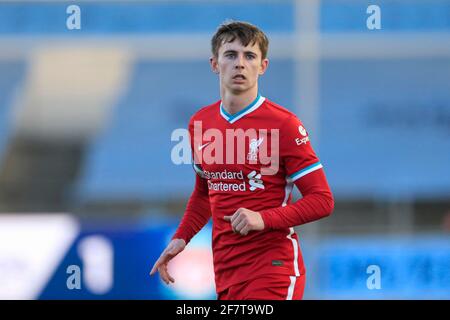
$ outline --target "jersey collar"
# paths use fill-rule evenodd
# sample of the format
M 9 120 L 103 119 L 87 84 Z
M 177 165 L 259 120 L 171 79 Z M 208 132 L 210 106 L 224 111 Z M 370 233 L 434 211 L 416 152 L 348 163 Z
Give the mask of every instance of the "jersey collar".
M 220 104 L 220 113 L 229 123 L 233 123 L 240 119 L 241 118 L 257 109 L 265 101 L 265 97 L 263 97 L 258 94 L 258 95 L 254 101 L 249 105 L 240 111 L 232 115 L 227 112 L 223 106 L 222 101 Z

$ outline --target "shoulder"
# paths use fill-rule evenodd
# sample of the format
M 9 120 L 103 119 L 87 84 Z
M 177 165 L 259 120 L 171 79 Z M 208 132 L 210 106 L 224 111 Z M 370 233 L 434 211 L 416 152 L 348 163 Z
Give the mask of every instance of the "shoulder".
M 266 111 L 271 119 L 279 121 L 281 123 L 285 124 L 294 123 L 296 124 L 300 122 L 300 121 L 296 114 L 282 106 L 266 98 L 265 102 L 266 106 Z
M 194 121 L 200 121 L 206 119 L 210 119 L 212 115 L 214 115 L 218 113 L 218 109 L 220 105 L 220 100 L 209 105 L 201 107 L 198 111 L 193 114 L 190 120 L 190 124 Z
M 270 117 L 272 123 L 280 130 L 281 136 L 283 139 L 287 139 L 290 141 L 295 141 L 298 145 L 298 141 L 304 143 L 309 140 L 308 133 L 302 122 L 295 113 L 267 99 L 267 110 L 268 114 L 265 116 Z

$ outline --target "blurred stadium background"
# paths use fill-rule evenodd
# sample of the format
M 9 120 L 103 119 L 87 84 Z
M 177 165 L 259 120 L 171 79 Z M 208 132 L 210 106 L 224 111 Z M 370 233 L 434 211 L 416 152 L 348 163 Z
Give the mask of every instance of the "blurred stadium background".
M 327 219 L 297 228 L 307 269 L 306 299 L 450 299 L 450 1 L 442 0 L 356 0 L 247 1 L 0 1 L 0 213 L 0 299 L 215 299 L 210 244 L 210 225 L 198 235 L 171 267 L 177 282 L 169 288 L 147 274 L 176 228 L 193 185 L 195 175 L 189 165 L 176 165 L 171 162 L 172 130 L 186 127 L 189 118 L 198 108 L 219 99 L 217 78 L 209 69 L 209 41 L 217 26 L 226 19 L 247 20 L 266 30 L 271 40 L 269 70 L 261 81 L 260 93 L 297 113 L 311 133 L 312 143 L 323 163 L 337 202 L 334 214 Z M 381 10 L 381 30 L 369 30 L 366 25 L 368 5 L 378 5 Z M 75 4 L 81 9 L 81 30 L 67 29 L 67 6 Z M 368 289 L 367 283 L 372 265 L 381 270 L 381 289 Z M 70 290 L 67 285 L 75 278 L 77 265 L 81 273 L 81 288 Z

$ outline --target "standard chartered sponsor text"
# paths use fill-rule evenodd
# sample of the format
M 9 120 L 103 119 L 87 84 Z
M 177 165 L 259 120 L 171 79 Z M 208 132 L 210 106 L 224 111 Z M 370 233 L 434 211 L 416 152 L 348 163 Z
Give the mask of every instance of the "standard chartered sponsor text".
M 246 191 L 246 184 L 244 180 L 240 183 L 229 183 L 219 182 L 215 183 L 208 180 L 208 187 L 210 190 L 219 191 Z
M 216 191 L 235 191 L 233 192 L 242 191 L 246 191 L 247 189 L 246 183 L 244 178 L 244 174 L 242 170 L 238 171 L 229 171 L 225 169 L 225 170 L 217 172 L 213 171 L 204 171 L 204 175 L 207 180 L 208 178 L 208 189 Z M 213 182 L 212 179 L 219 180 L 232 180 L 235 182 L 226 182 L 222 181 L 218 182 Z

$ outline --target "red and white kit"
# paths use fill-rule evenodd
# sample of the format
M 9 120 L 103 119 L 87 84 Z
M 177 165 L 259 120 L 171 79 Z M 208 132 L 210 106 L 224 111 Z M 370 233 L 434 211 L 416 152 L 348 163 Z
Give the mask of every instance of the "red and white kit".
M 307 132 L 298 118 L 288 110 L 259 95 L 250 105 L 234 115 L 227 114 L 220 101 L 201 109 L 192 117 L 189 126 L 192 151 L 195 159 L 194 168 L 197 173 L 195 188 L 188 202 L 185 214 L 173 238 L 181 238 L 188 242 L 212 217 L 213 227 L 212 242 L 216 287 L 219 299 L 300 299 L 303 293 L 305 269 L 297 235 L 292 227 L 323 218 L 331 213 L 334 202 L 321 163 L 314 152 Z M 224 220 L 223 216 L 232 216 L 239 207 L 260 212 L 266 228 L 261 231 L 251 231 L 245 236 L 234 233 L 229 222 Z M 252 297 L 250 293 L 259 291 L 249 289 L 249 281 L 269 279 L 266 284 L 258 283 L 261 288 L 278 283 L 279 288 L 270 293 Z M 304 198 L 291 204 L 291 193 L 295 183 Z M 234 133 L 235 137 L 243 132 L 249 133 L 244 142 L 230 139 Z M 232 295 L 232 291 L 241 292 L 241 295 Z M 250 292 L 245 297 L 242 292 Z M 273 279 L 278 276 L 279 282 Z

